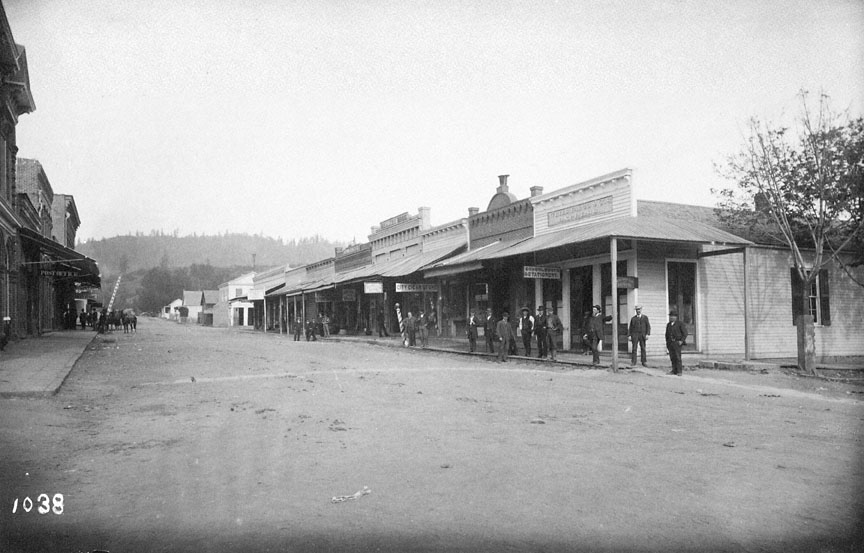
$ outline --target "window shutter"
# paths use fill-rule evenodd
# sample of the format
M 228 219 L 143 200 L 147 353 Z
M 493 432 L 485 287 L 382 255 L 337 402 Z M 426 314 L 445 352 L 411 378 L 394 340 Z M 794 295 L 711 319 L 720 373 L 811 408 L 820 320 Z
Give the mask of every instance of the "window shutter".
M 792 314 L 793 316 L 793 325 L 795 325 L 798 317 L 799 316 L 804 314 L 803 306 L 804 296 L 803 282 L 800 277 L 796 268 L 794 267 L 790 268 L 791 277 Z
M 831 322 L 830 317 L 829 288 L 829 280 L 828 271 L 822 268 L 819 272 L 819 283 L 820 305 L 820 321 L 823 326 L 830 326 Z

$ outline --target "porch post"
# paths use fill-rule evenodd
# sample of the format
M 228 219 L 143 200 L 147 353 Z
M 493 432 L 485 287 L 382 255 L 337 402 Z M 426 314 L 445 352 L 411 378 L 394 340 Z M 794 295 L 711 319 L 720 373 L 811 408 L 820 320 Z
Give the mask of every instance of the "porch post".
M 559 317 L 562 322 L 563 342 L 561 347 L 565 350 L 571 349 L 571 327 L 570 274 L 570 269 L 562 269 L 562 305 L 559 311 Z
M 750 343 L 749 316 L 748 305 L 748 277 L 747 254 L 747 249 L 746 245 L 743 249 L 743 307 L 744 315 L 744 338 L 745 360 L 751 360 Z
M 611 274 L 612 312 L 612 368 L 613 372 L 618 372 L 618 315 L 617 270 L 617 259 L 618 255 L 617 248 L 617 239 L 613 236 L 610 241 Z

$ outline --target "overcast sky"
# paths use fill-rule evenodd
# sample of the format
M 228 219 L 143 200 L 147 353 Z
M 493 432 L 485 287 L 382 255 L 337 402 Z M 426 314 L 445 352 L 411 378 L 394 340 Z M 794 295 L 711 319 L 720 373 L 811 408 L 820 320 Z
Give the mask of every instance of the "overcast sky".
M 181 233 L 247 232 L 288 239 L 318 234 L 333 240 L 366 242 L 372 224 L 428 205 L 435 226 L 465 217 L 471 205 L 485 210 L 502 174 L 510 174 L 510 191 L 524 199 L 532 186 L 543 186 L 546 192 L 627 167 L 634 169 L 637 198 L 713 206 L 710 188 L 723 185 L 713 167 L 742 143 L 742 132 L 750 115 L 779 121 L 796 110 L 798 89 L 826 90 L 836 108 L 849 108 L 854 115 L 864 113 L 864 3 L 857 1 L 524 1 L 483 1 L 97 0 L 3 0 L 15 40 L 26 47 L 35 112 L 21 117 L 18 127 L 19 156 L 40 160 L 55 192 L 73 194 L 82 220 L 77 237 L 84 240 L 157 229 Z

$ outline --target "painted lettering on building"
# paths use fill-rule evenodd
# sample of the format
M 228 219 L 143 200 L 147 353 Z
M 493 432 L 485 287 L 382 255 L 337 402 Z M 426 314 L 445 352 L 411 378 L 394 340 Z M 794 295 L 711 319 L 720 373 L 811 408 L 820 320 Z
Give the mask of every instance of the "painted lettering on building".
M 383 294 L 383 282 L 364 282 L 364 294 Z
M 523 275 L 527 280 L 528 278 L 533 279 L 537 278 L 542 279 L 548 279 L 561 280 L 561 270 L 557 268 L 530 266 L 523 266 Z
M 438 292 L 438 284 L 406 283 L 396 283 L 395 288 L 396 293 L 404 292 Z
M 75 271 L 53 270 L 42 270 L 39 275 L 45 276 L 68 277 L 73 277 L 78 275 L 79 273 Z
M 612 213 L 613 209 L 613 196 L 609 195 L 604 197 L 579 204 L 567 207 L 548 213 L 548 226 L 551 227 L 570 222 L 578 221 L 605 214 Z

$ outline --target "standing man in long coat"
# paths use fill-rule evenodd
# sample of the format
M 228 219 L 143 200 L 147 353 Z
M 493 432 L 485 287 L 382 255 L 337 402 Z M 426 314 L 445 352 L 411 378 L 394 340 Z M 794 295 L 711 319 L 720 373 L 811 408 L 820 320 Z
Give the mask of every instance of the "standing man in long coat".
M 599 365 L 600 357 L 600 345 L 603 335 L 603 319 L 600 305 L 594 305 L 592 308 L 592 315 L 588 322 L 586 336 L 590 343 L 592 352 L 592 365 Z
M 646 346 L 646 341 L 651 332 L 650 323 L 648 317 L 642 314 L 642 306 L 637 304 L 635 308 L 636 314 L 631 318 L 628 329 L 628 334 L 632 343 L 632 352 L 631 365 L 635 367 L 637 360 L 637 348 L 641 346 L 641 364 L 647 367 Z
M 677 311 L 673 310 L 669 313 L 670 320 L 667 324 L 666 329 L 665 336 L 667 347 L 672 365 L 672 370 L 668 374 L 681 376 L 683 369 L 681 354 L 681 348 L 686 342 L 687 334 L 686 326 L 678 320 L 678 316 Z
M 515 343 L 515 335 L 512 326 L 509 321 L 509 313 L 504 311 L 501 319 L 496 326 L 496 331 L 500 345 L 498 353 L 498 362 L 507 362 L 510 345 Z
M 545 358 L 547 354 L 547 318 L 544 305 L 537 306 L 537 314 L 534 320 L 534 334 L 536 335 L 538 348 L 538 358 Z
M 524 306 L 521 310 L 521 316 L 518 323 L 518 331 L 522 338 L 526 358 L 531 356 L 531 344 L 534 325 L 534 318 L 530 314 L 530 309 Z
M 467 330 L 467 336 L 469 343 L 469 351 L 473 353 L 476 351 L 478 333 L 477 329 L 478 325 L 478 321 L 474 311 L 472 310 L 469 317 L 468 321 Z
M 487 351 L 490 353 L 495 353 L 495 348 L 494 344 L 495 338 L 496 322 L 492 314 L 492 309 L 487 307 L 486 313 L 486 317 L 484 325 L 484 330 L 487 347 Z

